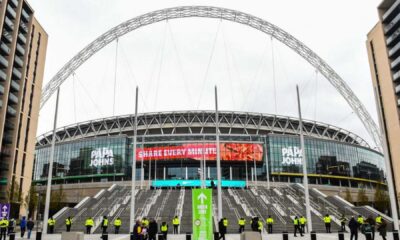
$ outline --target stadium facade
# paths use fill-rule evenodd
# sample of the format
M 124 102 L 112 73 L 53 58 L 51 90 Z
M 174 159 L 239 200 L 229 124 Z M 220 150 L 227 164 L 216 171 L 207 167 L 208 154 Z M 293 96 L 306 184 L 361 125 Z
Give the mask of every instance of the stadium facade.
M 242 112 L 220 112 L 219 118 L 220 126 L 220 146 L 222 173 L 222 178 L 226 180 L 267 181 L 267 168 L 270 181 L 279 182 L 302 182 L 302 151 L 300 147 L 298 119 L 284 116 Z M 146 113 L 138 116 L 137 158 L 137 180 L 141 179 L 142 165 L 145 180 L 160 180 L 199 179 L 202 172 L 207 179 L 216 179 L 215 113 L 211 111 L 181 111 L 177 112 Z M 55 160 L 53 168 L 53 184 L 74 184 L 79 183 L 125 181 L 131 179 L 131 165 L 133 157 L 133 139 L 134 115 L 127 115 L 79 123 L 57 129 L 56 134 Z M 311 184 L 357 187 L 361 184 L 376 185 L 385 184 L 385 171 L 383 155 L 369 147 L 367 142 L 355 134 L 340 128 L 319 122 L 304 120 L 304 126 L 306 155 L 308 166 L 309 180 Z M 52 136 L 52 132 L 38 137 L 35 156 L 34 183 L 38 185 L 44 185 L 47 178 Z

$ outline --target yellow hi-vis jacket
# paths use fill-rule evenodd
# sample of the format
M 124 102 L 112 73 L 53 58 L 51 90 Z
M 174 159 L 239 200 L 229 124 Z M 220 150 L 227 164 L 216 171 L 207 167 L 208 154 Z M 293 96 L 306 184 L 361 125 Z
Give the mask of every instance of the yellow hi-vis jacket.
M 299 225 L 299 220 L 298 219 L 294 219 L 293 222 L 294 225 Z
M 246 222 L 244 219 L 239 219 L 238 222 L 239 226 L 244 226 Z
M 376 217 L 375 221 L 377 224 L 381 224 L 382 222 L 382 218 L 383 217 L 380 216 Z
M 103 227 L 107 227 L 108 225 L 108 219 L 103 219 L 102 227 L 103 225 Z
M 329 216 L 325 216 L 323 220 L 324 220 L 324 223 L 331 223 L 331 217 Z
M 363 217 L 358 217 L 357 222 L 360 224 L 364 224 L 364 220 Z
M 54 226 L 56 222 L 56 220 L 52 219 L 48 219 L 48 225 L 50 226 Z
M 114 226 L 118 227 L 122 225 L 122 223 L 121 219 L 116 219 L 114 222 Z
M 271 218 L 267 218 L 266 223 L 270 225 L 274 223 L 274 221 L 272 217 Z
M 228 225 L 228 220 L 226 219 L 223 220 L 223 224 L 226 228 Z
M 72 219 L 67 218 L 65 221 L 65 223 L 67 226 L 72 225 Z
M 263 227 L 263 224 L 261 220 L 259 220 L 258 223 L 258 230 L 260 230 L 261 231 Z
M 168 225 L 162 225 L 161 228 L 161 232 L 167 232 L 168 230 Z
M 2 219 L 4 220 L 0 220 L 0 228 L 7 228 L 9 225 L 9 221 L 6 219 Z
M 150 222 L 146 219 L 147 220 L 142 220 L 142 224 L 144 227 L 148 227 L 149 223 Z
M 88 226 L 93 227 L 94 226 L 94 222 L 93 219 L 89 218 L 87 220 L 86 218 L 85 224 L 86 228 Z
M 299 221 L 301 225 L 305 225 L 305 224 L 307 221 L 305 217 L 301 217 L 299 220 Z
M 180 222 L 179 218 L 173 218 L 173 222 L 172 220 L 173 225 L 179 225 L 180 223 Z

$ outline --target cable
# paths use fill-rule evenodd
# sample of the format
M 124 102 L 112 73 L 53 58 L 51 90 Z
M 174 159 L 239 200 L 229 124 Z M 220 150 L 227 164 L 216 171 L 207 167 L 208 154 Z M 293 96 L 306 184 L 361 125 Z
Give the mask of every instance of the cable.
M 172 29 L 168 21 L 167 22 L 168 28 L 172 42 L 175 53 L 177 58 L 179 70 L 181 75 L 182 80 L 183 80 L 186 91 L 187 96 L 189 101 L 189 106 L 193 106 L 192 97 L 191 99 L 190 87 L 189 89 L 187 78 L 186 80 L 184 72 L 183 70 L 181 58 L 179 53 L 178 50 Z
M 76 124 L 77 120 L 76 107 L 76 95 L 75 90 L 76 92 L 75 87 L 75 72 L 73 72 L 72 75 L 73 79 L 72 83 L 73 91 L 73 97 L 74 113 L 74 121 Z
M 159 84 L 160 79 L 163 65 L 164 57 L 165 47 L 167 38 L 166 36 L 168 21 L 167 22 L 165 26 L 164 34 L 164 38 L 161 51 L 160 62 L 159 66 L 158 71 L 156 82 L 155 97 L 154 104 L 154 108 L 152 109 L 156 109 L 157 103 L 158 94 Z
M 318 73 L 319 73 L 317 69 L 315 71 L 315 82 L 316 84 L 314 96 L 314 119 L 316 122 L 317 111 L 317 107 L 318 91 Z
M 217 30 L 215 34 L 213 43 L 209 58 L 205 74 L 202 87 L 201 88 L 199 99 L 196 109 L 197 109 L 198 111 L 202 96 L 202 95 L 205 85 L 206 81 L 208 78 L 209 69 L 213 58 L 215 47 L 220 29 L 222 21 L 222 19 L 220 19 L 220 21 L 218 25 Z
M 222 33 L 224 48 L 226 66 L 228 75 L 228 79 L 230 87 L 232 100 L 233 108 L 234 110 L 236 103 L 235 105 L 234 90 L 232 82 L 232 77 L 231 73 L 230 68 L 228 57 L 227 45 L 226 40 L 224 29 L 222 26 Z
M 275 69 L 275 60 L 274 53 L 273 38 L 271 34 L 271 47 L 272 63 L 272 71 L 274 94 L 274 100 L 275 114 L 277 114 L 277 95 L 276 86 Z
M 116 92 L 117 76 L 117 72 L 118 56 L 118 44 L 119 40 L 117 37 L 116 41 L 116 45 L 115 60 L 115 66 L 114 71 L 115 69 L 114 76 L 114 88 L 113 105 L 113 116 L 115 116 L 115 108 L 116 96 Z
M 102 117 L 103 115 L 99 107 L 90 95 L 88 90 L 86 88 L 81 81 L 78 80 L 77 82 L 81 85 L 83 89 L 86 93 L 86 95 L 92 102 L 95 107 L 95 108 Z

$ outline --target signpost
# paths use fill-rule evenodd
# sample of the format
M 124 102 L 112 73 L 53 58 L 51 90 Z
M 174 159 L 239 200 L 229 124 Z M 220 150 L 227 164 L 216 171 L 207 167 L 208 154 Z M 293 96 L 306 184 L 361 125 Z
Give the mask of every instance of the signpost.
M 212 207 L 212 189 L 192 189 L 192 197 L 193 217 L 192 221 L 193 227 L 193 239 L 200 240 L 213 240 L 213 230 Z
M 8 203 L 6 204 L 0 204 L 0 211 L 1 215 L 0 217 L 2 218 L 7 217 L 5 218 L 9 218 L 10 212 L 10 204 Z

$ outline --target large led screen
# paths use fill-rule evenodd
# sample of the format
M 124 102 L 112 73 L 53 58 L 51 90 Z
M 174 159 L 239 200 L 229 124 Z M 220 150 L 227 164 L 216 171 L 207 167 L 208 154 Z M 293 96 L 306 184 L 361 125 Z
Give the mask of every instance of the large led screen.
M 216 159 L 217 152 L 215 143 L 189 143 L 187 144 L 183 144 L 171 146 L 161 146 L 153 147 L 137 148 L 137 152 L 136 154 L 137 160 L 164 160 L 185 159 L 215 161 Z M 262 161 L 263 155 L 263 148 L 262 144 L 252 143 L 220 143 L 220 153 L 221 161 Z

